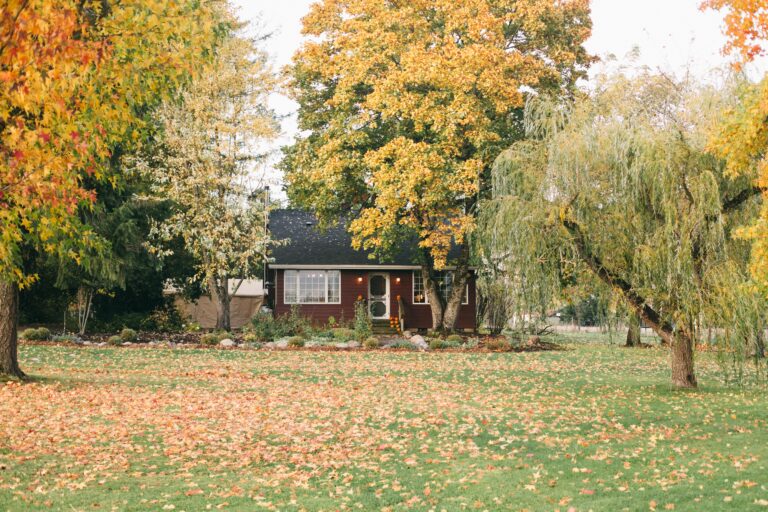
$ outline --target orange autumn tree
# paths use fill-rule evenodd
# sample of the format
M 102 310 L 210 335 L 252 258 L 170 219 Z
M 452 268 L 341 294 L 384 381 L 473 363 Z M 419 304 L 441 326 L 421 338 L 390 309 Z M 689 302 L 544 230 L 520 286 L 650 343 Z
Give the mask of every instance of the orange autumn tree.
M 768 94 L 768 76 L 757 84 L 743 84 L 740 101 L 726 112 L 721 128 L 711 140 L 710 147 L 727 161 L 727 173 L 733 178 L 746 177 L 753 181 L 752 195 L 768 193 Z M 709 0 L 703 3 L 702 8 L 723 9 L 727 42 L 724 53 L 735 54 L 740 58 L 734 65 L 739 69 L 756 58 L 765 55 L 768 42 L 768 0 Z M 768 290 L 768 202 L 764 201 L 760 215 L 749 225 L 739 231 L 737 235 L 752 242 L 752 255 L 751 272 L 759 286 Z
M 425 286 L 435 329 L 453 329 L 471 264 L 467 242 L 475 226 L 477 200 L 487 192 L 491 165 L 500 152 L 522 136 L 521 119 L 526 96 L 531 92 L 570 93 L 592 59 L 581 46 L 591 33 L 588 0 L 395 0 L 326 0 L 315 3 L 303 22 L 306 41 L 288 68 L 290 93 L 299 105 L 299 127 L 304 133 L 287 151 L 283 164 L 291 203 L 314 210 L 326 224 L 347 215 L 354 244 L 382 256 L 404 240 L 418 240 Z M 454 268 L 451 291 L 445 301 L 438 288 L 439 271 L 447 267 Z
M 90 229 L 78 222 L 76 212 L 98 199 L 84 187 L 84 179 L 109 180 L 117 187 L 120 177 L 110 173 L 109 159 L 118 144 L 124 152 L 141 140 L 150 128 L 144 121 L 145 112 L 190 75 L 214 41 L 216 25 L 222 22 L 220 3 L 167 0 L 1 0 L 0 5 L 0 209 L 0 375 L 23 378 L 16 354 L 18 290 L 34 281 L 36 276 L 25 273 L 22 253 L 26 247 L 71 258 L 86 266 L 101 242 Z

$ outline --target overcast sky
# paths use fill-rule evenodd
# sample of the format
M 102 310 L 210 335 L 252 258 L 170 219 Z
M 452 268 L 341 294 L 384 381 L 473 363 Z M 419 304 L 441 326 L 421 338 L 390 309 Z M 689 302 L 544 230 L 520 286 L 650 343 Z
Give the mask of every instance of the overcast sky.
M 601 57 L 615 55 L 620 61 L 635 47 L 639 47 L 641 53 L 639 63 L 670 72 L 683 73 L 687 70 L 704 77 L 714 68 L 724 66 L 728 61 L 719 53 L 725 42 L 721 30 L 722 16 L 714 11 L 701 12 L 698 7 L 700 0 L 592 0 L 593 35 L 586 45 L 590 52 Z M 248 20 L 260 19 L 274 35 L 269 42 L 269 51 L 277 68 L 286 65 L 301 43 L 301 19 L 315 0 L 234 0 L 240 8 L 241 18 Z M 281 116 L 286 116 L 283 122 L 283 136 L 276 144 L 276 148 L 289 143 L 297 128 L 293 116 L 296 106 L 284 97 L 274 97 L 273 106 Z M 762 75 L 768 67 L 762 62 L 751 67 L 751 75 Z

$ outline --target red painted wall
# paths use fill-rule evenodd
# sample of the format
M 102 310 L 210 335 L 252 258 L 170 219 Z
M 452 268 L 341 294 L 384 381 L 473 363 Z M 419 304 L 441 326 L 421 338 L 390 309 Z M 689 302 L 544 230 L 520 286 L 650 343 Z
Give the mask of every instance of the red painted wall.
M 341 270 L 341 304 L 298 305 L 303 316 L 311 317 L 314 324 L 326 324 L 330 315 L 338 321 L 350 321 L 354 319 L 354 306 L 358 296 L 368 299 L 368 270 Z M 398 316 L 397 295 L 401 296 L 406 306 L 406 329 L 428 329 L 432 327 L 431 309 L 427 304 L 412 304 L 412 271 L 388 271 L 390 278 L 390 316 Z M 461 306 L 456 326 L 459 329 L 475 329 L 476 288 L 474 276 L 471 276 L 469 288 L 469 304 Z M 276 316 L 289 313 L 292 305 L 284 303 L 284 270 L 275 270 L 275 284 L 274 311 Z M 358 282 L 358 278 L 362 278 L 362 282 Z M 399 284 L 396 278 L 400 278 Z

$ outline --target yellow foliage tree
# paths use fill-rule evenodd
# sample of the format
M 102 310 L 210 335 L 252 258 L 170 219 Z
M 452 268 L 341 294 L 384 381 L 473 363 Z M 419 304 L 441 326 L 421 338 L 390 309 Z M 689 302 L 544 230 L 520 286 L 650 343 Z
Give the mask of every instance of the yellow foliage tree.
M 727 172 L 732 177 L 745 177 L 753 180 L 755 193 L 768 193 L 768 114 L 768 78 L 764 78 L 759 84 L 744 84 L 740 92 L 742 96 L 741 101 L 733 108 L 726 111 L 721 129 L 717 132 L 710 145 L 712 149 L 727 160 Z M 768 0 L 709 0 L 703 3 L 703 8 L 725 9 L 725 33 L 729 41 L 724 50 L 728 53 L 737 53 L 740 58 L 736 65 L 740 67 L 765 53 L 765 46 L 768 41 Z M 768 204 L 764 201 L 760 215 L 752 224 L 738 231 L 736 235 L 752 241 L 752 255 L 751 272 L 757 283 L 768 290 Z
M 478 198 L 486 191 L 491 164 L 500 151 L 521 136 L 522 107 L 529 91 L 560 93 L 571 90 L 591 60 L 582 45 L 591 32 L 588 0 L 421 0 L 382 2 L 374 0 L 326 0 L 316 3 L 303 21 L 307 40 L 288 69 L 290 92 L 299 104 L 299 125 L 307 133 L 288 149 L 283 163 L 291 202 L 315 210 L 324 222 L 337 221 L 340 214 L 356 217 L 349 224 L 355 245 L 383 255 L 405 237 L 416 237 L 421 250 L 424 277 L 435 328 L 452 329 L 455 322 L 469 266 L 468 239 L 474 228 Z M 445 304 L 438 290 L 435 271 L 449 266 L 455 267 L 453 292 Z M 454 259 L 448 257 L 453 244 L 459 246 Z

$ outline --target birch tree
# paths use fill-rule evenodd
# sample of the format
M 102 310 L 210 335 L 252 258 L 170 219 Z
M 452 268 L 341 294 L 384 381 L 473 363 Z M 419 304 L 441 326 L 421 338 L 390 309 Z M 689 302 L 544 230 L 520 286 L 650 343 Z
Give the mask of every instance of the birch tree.
M 187 251 L 199 261 L 197 277 L 217 305 L 217 328 L 230 330 L 230 301 L 243 279 L 255 276 L 265 262 L 270 239 L 266 231 L 266 206 L 261 198 L 251 199 L 257 185 L 251 172 L 262 157 L 263 144 L 278 135 L 275 115 L 267 106 L 268 95 L 275 91 L 276 81 L 265 55 L 252 40 L 232 33 L 219 48 L 211 64 L 202 75 L 181 93 L 177 101 L 165 103 L 158 112 L 162 133 L 157 153 L 138 162 L 138 168 L 150 178 L 154 198 L 171 201 L 174 211 L 168 219 L 152 228 L 150 246 L 160 257 L 169 254 L 169 242 L 181 237 Z
M 724 161 L 706 150 L 707 141 L 723 109 L 736 98 L 732 88 L 722 90 L 644 73 L 634 77 L 614 76 L 600 79 L 594 92 L 570 104 L 541 98 L 528 103 L 526 125 L 530 140 L 514 145 L 497 160 L 494 169 L 494 199 L 484 204 L 483 237 L 490 253 L 506 255 L 505 267 L 515 269 L 536 285 L 535 294 L 516 288 L 516 299 L 533 307 L 558 296 L 563 268 L 579 268 L 597 278 L 621 296 L 625 303 L 670 346 L 672 383 L 679 388 L 695 388 L 694 346 L 703 325 L 723 327 L 723 343 L 756 350 L 766 303 L 753 287 L 747 270 L 748 244 L 733 238 L 733 231 L 756 214 L 761 202 L 761 190 L 745 177 L 730 178 Z

